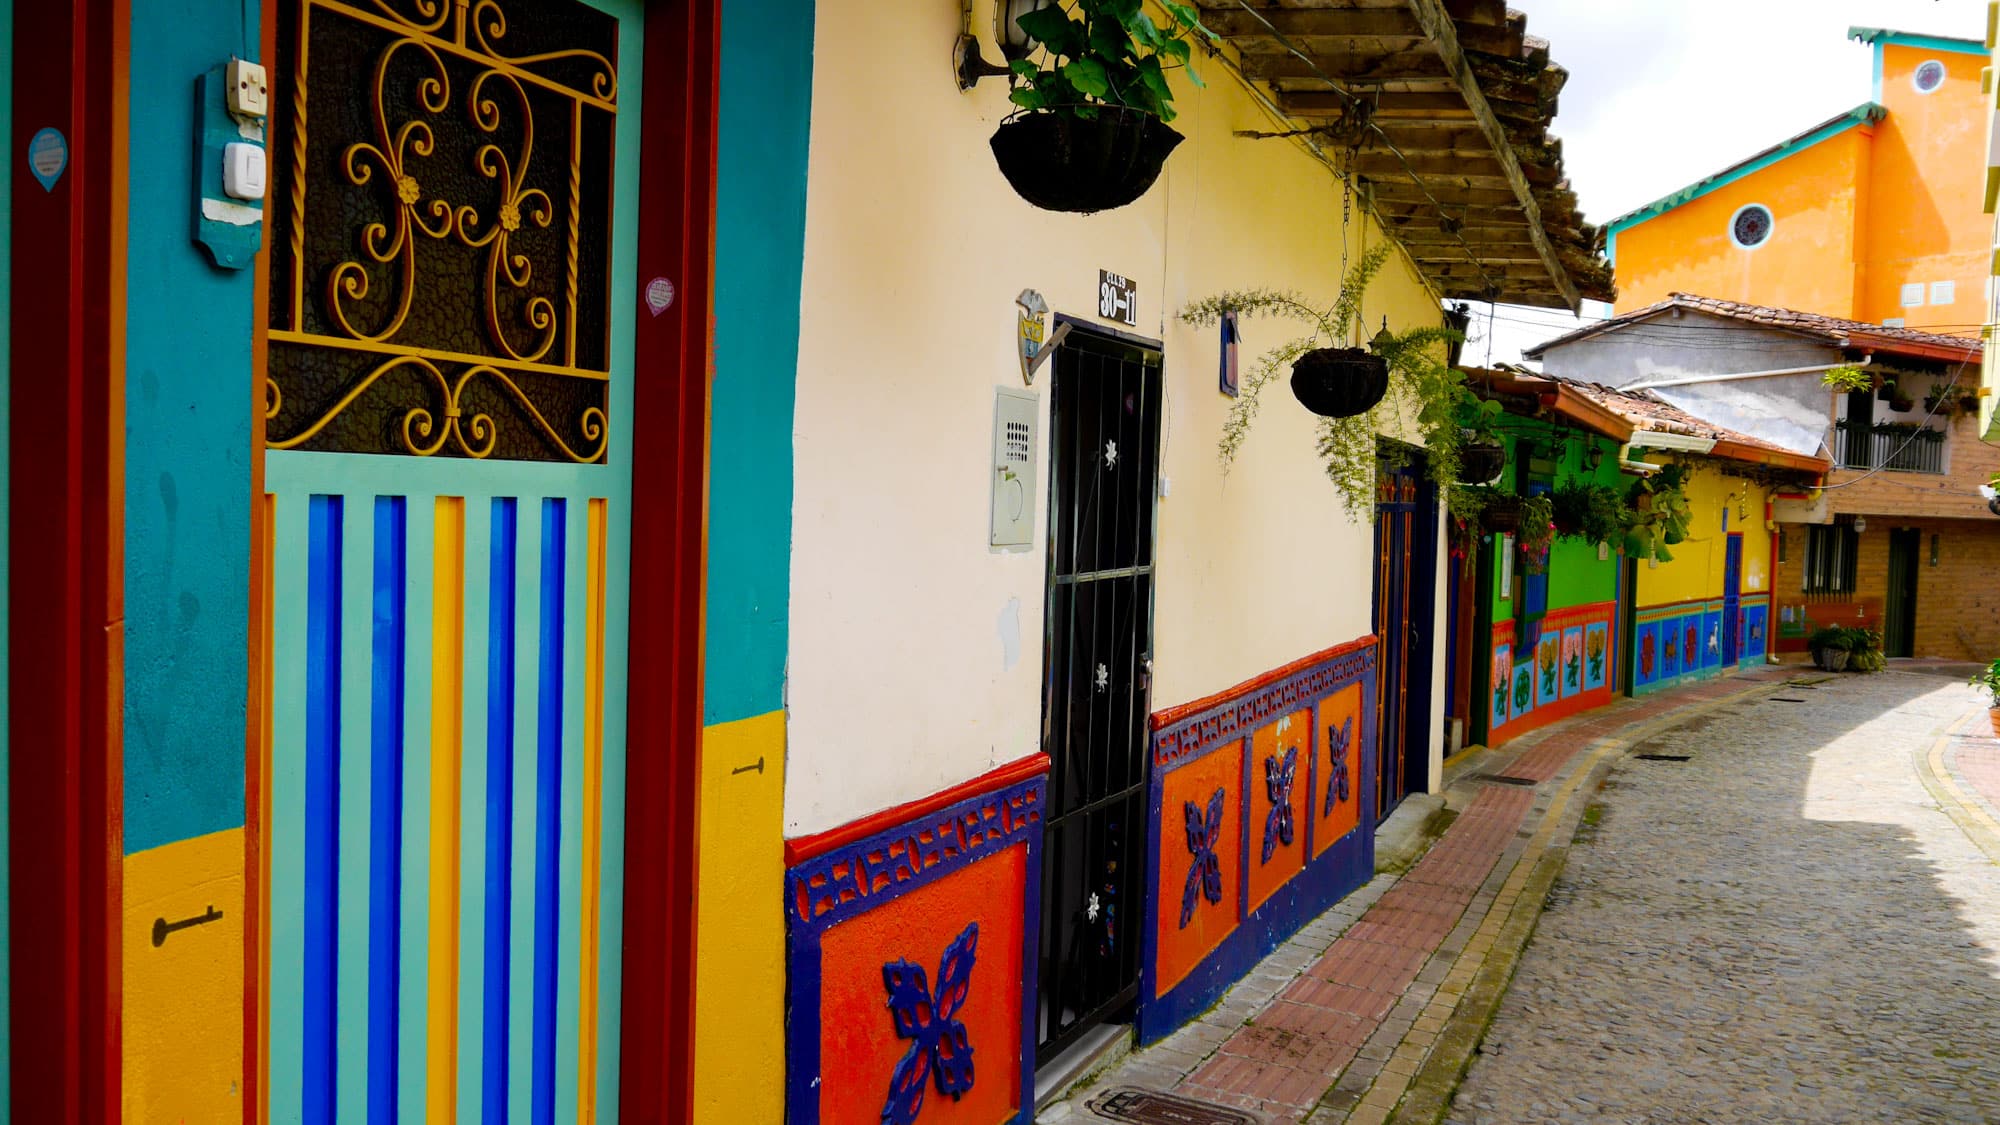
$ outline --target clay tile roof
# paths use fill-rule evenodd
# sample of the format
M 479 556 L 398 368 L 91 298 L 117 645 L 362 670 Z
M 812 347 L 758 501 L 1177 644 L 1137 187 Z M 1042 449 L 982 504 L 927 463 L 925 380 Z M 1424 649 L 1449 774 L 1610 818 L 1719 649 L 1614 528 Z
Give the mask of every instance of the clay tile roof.
M 1750 304 L 1675 292 L 1665 300 L 1543 342 L 1523 352 L 1526 357 L 1537 360 L 1549 349 L 1655 318 L 1679 308 L 1819 339 L 1844 350 L 1858 350 L 1951 361 L 1977 360 L 1984 347 L 1978 338 L 1863 322 L 1794 310 Z

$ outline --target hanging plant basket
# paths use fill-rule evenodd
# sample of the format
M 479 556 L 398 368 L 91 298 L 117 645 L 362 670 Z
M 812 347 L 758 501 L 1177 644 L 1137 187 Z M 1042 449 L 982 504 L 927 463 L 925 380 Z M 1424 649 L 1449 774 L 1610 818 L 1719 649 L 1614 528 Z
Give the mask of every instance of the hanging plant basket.
M 1520 523 L 1520 497 L 1510 494 L 1497 494 L 1488 499 L 1480 514 L 1481 525 L 1486 531 L 1509 533 L 1517 531 Z
M 1908 412 L 1912 410 L 1914 403 L 1908 398 L 1899 396 L 1891 399 L 1890 403 L 1892 410 L 1900 412 Z
M 1896 398 L 1899 393 L 1897 386 L 1893 380 L 1885 380 L 1876 387 L 1875 397 L 1879 401 L 1889 402 Z
M 1043 210 L 1086 214 L 1125 206 L 1141 197 L 1157 179 L 1167 157 L 1184 138 L 1151 114 L 1118 106 L 1095 106 L 1092 118 L 1077 117 L 1073 111 L 1046 110 L 1016 114 L 1001 124 L 989 142 L 1002 173 L 1022 199 Z
M 1348 417 L 1362 414 L 1378 403 L 1387 392 L 1389 374 L 1386 360 L 1363 348 L 1317 348 L 1303 354 L 1294 363 L 1290 382 L 1295 396 L 1312 413 L 1326 417 Z
M 1477 443 L 1463 445 L 1460 450 L 1461 465 L 1457 480 L 1466 484 L 1486 484 L 1497 478 L 1506 468 L 1506 456 L 1505 447 L 1498 443 Z

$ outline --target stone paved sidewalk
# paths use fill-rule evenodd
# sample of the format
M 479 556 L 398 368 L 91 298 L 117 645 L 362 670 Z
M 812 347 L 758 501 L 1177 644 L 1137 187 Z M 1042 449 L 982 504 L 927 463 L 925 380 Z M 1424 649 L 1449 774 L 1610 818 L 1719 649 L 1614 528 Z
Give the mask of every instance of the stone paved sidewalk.
M 1071 1098 L 1041 1111 L 1039 1123 L 1098 1121 L 1088 1104 L 1098 1091 L 1129 1087 L 1168 1092 L 1253 1112 L 1271 1125 L 1385 1122 L 1402 1102 L 1404 1119 L 1436 1120 L 1496 1004 L 1583 808 L 1575 793 L 1637 739 L 1707 708 L 1762 691 L 1800 670 L 1764 668 L 1635 701 L 1627 700 L 1518 739 L 1478 766 L 1490 773 L 1531 782 L 1528 786 L 1462 778 L 1452 789 L 1463 811 L 1426 854 L 1404 875 L 1380 874 L 1274 952 L 1200 1019 L 1127 1059 Z
M 1954 675 L 1894 665 L 1885 674 L 1820 678 L 1731 703 L 1650 737 L 1644 749 L 1674 760 L 1623 758 L 1609 774 L 1587 830 L 1577 836 L 1511 983 L 1448 1110 L 1456 1125 L 1730 1122 L 2000 1122 L 2000 836 L 1981 790 L 1999 748 L 1975 693 Z M 1431 1120 L 1405 1101 L 1396 1119 Z

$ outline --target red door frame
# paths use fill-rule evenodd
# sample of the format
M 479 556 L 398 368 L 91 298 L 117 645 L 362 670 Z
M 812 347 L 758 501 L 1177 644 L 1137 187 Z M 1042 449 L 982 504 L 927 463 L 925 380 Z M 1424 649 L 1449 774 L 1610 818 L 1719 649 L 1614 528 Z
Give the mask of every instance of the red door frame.
M 720 0 L 648 0 L 644 52 L 638 265 L 641 292 L 655 276 L 671 280 L 677 297 L 664 313 L 638 317 L 635 364 L 633 461 L 620 1103 L 623 1119 L 637 1123 L 682 1122 L 692 1119 L 695 913 L 699 801 L 709 404 L 719 56 Z
M 127 8 L 123 0 L 22 0 L 16 4 L 11 165 L 13 204 L 11 341 L 9 670 L 11 1074 L 14 1118 L 35 1123 L 115 1121 L 120 1111 L 122 824 L 120 737 L 122 639 L 123 257 Z M 60 129 L 69 142 L 69 165 L 50 191 L 41 188 L 23 159 L 30 137 L 45 126 Z

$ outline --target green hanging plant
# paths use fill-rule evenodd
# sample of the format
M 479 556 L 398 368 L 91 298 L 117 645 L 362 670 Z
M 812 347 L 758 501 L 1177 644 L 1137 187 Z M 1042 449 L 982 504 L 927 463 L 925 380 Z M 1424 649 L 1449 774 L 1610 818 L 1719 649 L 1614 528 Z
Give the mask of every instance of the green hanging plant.
M 1519 523 L 1516 532 L 1516 544 L 1521 554 L 1522 566 L 1525 573 L 1538 574 L 1545 572 L 1555 532 L 1553 500 L 1546 493 L 1520 497 Z
M 1628 505 L 1623 515 L 1625 551 L 1630 558 L 1650 558 L 1669 563 L 1673 556 L 1668 546 L 1683 542 L 1689 530 L 1691 512 L 1684 494 L 1688 473 L 1683 465 L 1667 465 L 1649 477 L 1636 481 L 1628 494 Z
M 1385 328 L 1367 346 L 1389 366 L 1389 389 L 1380 402 L 1359 415 L 1319 419 L 1314 448 L 1351 518 L 1369 516 L 1376 502 L 1375 479 L 1378 467 L 1393 469 L 1407 463 L 1407 455 L 1392 446 L 1385 452 L 1377 436 L 1384 434 L 1414 440 L 1425 454 L 1427 476 L 1435 483 L 1448 514 L 1459 524 L 1476 520 L 1484 497 L 1459 482 L 1462 411 L 1478 408 L 1462 373 L 1447 362 L 1446 347 L 1463 336 L 1443 327 L 1416 327 L 1397 334 Z M 1226 475 L 1260 410 L 1262 393 L 1308 351 L 1348 339 L 1359 328 L 1362 293 L 1389 258 L 1390 248 L 1386 243 L 1370 250 L 1348 269 L 1334 303 L 1323 311 L 1293 291 L 1268 289 L 1226 291 L 1189 304 L 1180 312 L 1181 321 L 1197 327 L 1213 326 L 1225 315 L 1284 318 L 1305 325 L 1306 333 L 1281 342 L 1257 358 L 1244 377 L 1218 440 L 1218 456 Z M 1405 418 L 1415 421 L 1412 434 Z
M 1835 391 L 1848 392 L 1867 390 L 1873 386 L 1873 377 L 1861 367 L 1854 365 L 1842 365 L 1828 369 L 1823 374 L 1821 380 L 1823 385 Z
M 1086 119 L 1094 118 L 1102 106 L 1123 106 L 1171 122 L 1176 115 L 1167 72 L 1184 68 L 1189 81 L 1198 87 L 1205 85 L 1191 64 L 1192 42 L 1197 38 L 1215 41 L 1215 35 L 1203 26 L 1193 5 L 1165 0 L 1159 5 L 1172 22 L 1162 28 L 1145 10 L 1141 0 L 1071 0 L 1068 6 L 1054 4 L 1019 16 L 1018 26 L 1045 49 L 1046 63 L 1020 58 L 1009 65 L 1019 81 L 1008 97 L 1024 110 L 1062 113 Z
M 1621 542 L 1625 529 L 1625 504 L 1617 489 L 1593 482 L 1566 480 L 1553 492 L 1554 520 L 1559 535 L 1593 544 Z

